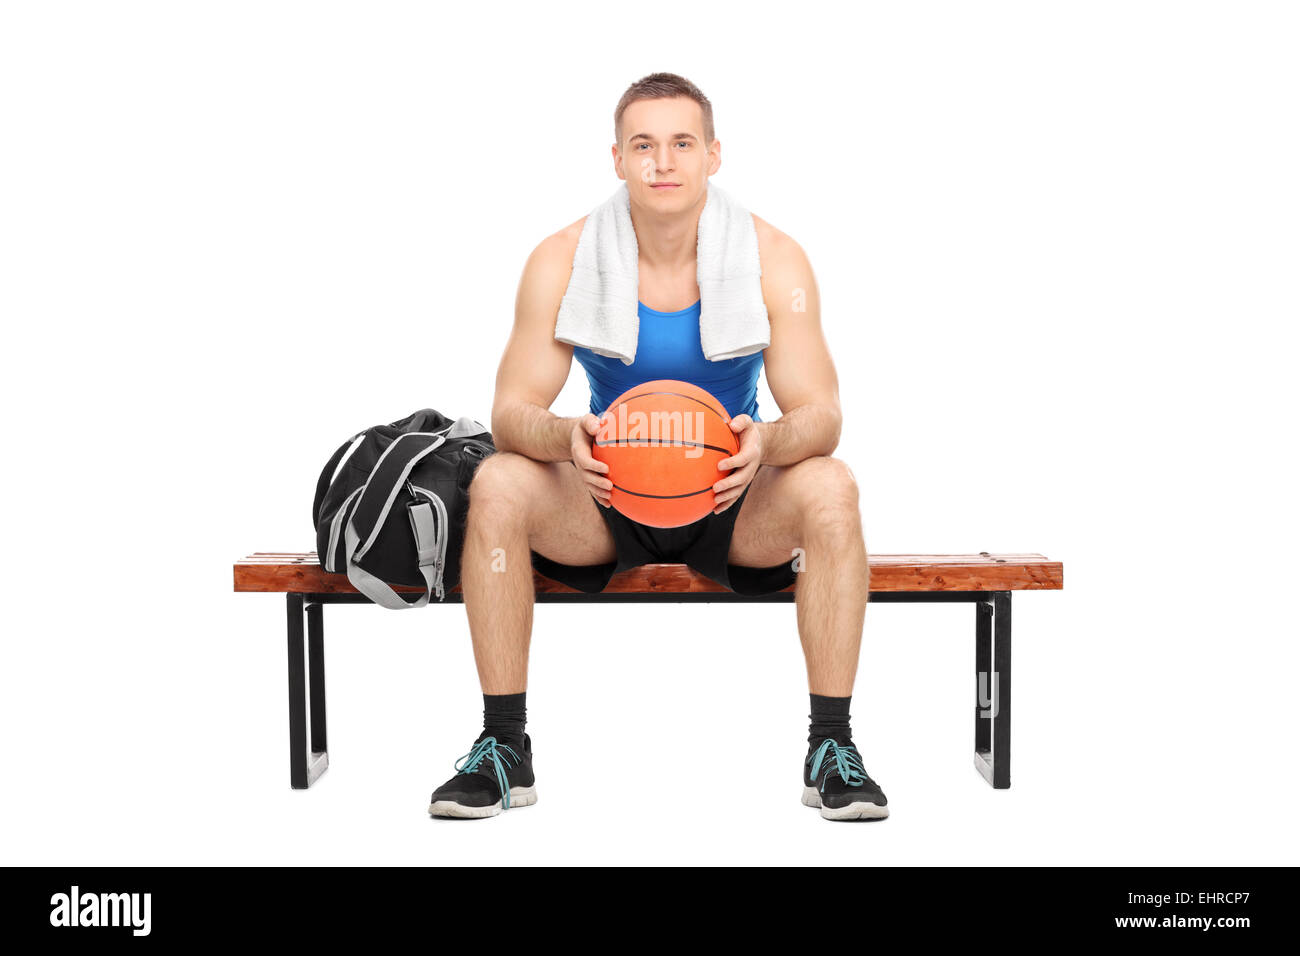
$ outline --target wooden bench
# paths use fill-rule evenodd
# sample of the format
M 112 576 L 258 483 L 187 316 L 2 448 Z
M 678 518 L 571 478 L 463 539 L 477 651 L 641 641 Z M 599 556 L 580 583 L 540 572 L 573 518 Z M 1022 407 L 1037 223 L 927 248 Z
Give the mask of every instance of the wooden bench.
M 975 766 L 995 789 L 1010 787 L 1011 651 L 1011 595 L 1016 590 L 1062 590 L 1063 565 L 1038 554 L 981 554 L 957 555 L 870 555 L 870 603 L 962 602 L 975 604 Z M 351 586 L 345 575 L 323 572 L 314 553 L 253 553 L 234 564 L 234 591 L 287 594 L 290 774 L 292 788 L 308 788 L 328 767 L 323 636 L 323 605 L 371 603 Z M 789 603 L 794 601 L 794 586 L 777 593 L 756 597 L 739 596 L 680 564 L 650 564 L 615 575 L 602 593 L 588 595 L 534 573 L 538 603 Z M 459 586 L 447 593 L 445 603 L 464 603 Z

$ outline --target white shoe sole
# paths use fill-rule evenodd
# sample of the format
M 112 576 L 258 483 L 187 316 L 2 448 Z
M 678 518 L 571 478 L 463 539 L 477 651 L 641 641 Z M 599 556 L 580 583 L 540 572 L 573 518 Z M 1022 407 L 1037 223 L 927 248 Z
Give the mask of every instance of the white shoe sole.
M 439 800 L 430 804 L 429 811 L 430 816 L 456 818 L 485 818 L 499 815 L 502 811 L 502 801 L 498 800 L 495 804 L 480 807 L 468 806 L 449 800 Z M 529 806 L 538 802 L 535 786 L 530 787 L 515 787 L 510 790 L 510 809 Z
M 864 801 L 855 802 L 841 808 L 832 808 L 823 806 L 818 790 L 814 787 L 805 787 L 802 799 L 803 805 L 819 809 L 822 817 L 831 820 L 883 819 L 889 816 L 888 807 Z

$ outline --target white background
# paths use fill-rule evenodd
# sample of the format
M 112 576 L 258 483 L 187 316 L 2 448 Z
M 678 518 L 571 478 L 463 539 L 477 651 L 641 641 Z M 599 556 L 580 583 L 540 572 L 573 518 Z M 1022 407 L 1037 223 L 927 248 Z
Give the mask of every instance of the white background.
M 222 3 L 7 3 L 0 14 L 0 303 L 4 326 L 5 506 L 3 663 L 0 667 L 0 850 L 6 863 L 1297 863 L 1295 378 L 1300 240 L 1298 14 L 1286 3 L 535 4 Z M 249 551 L 311 549 L 310 494 L 327 455 L 355 430 L 429 406 L 486 422 L 519 274 L 530 249 L 612 193 L 612 110 L 628 83 L 658 69 L 683 73 L 710 95 L 723 148 L 717 182 L 805 247 L 817 273 L 847 421 L 837 454 L 856 469 L 871 552 L 1036 551 L 1065 562 L 1066 590 L 1015 596 L 1013 789 L 995 793 L 972 768 L 973 612 L 968 606 L 870 606 L 854 709 L 856 737 L 893 810 L 884 824 L 832 825 L 798 803 L 808 701 L 793 607 L 538 607 L 529 698 L 540 803 L 478 825 L 431 822 L 426 800 L 477 734 L 481 706 L 463 609 L 326 609 L 331 769 L 308 793 L 289 790 L 283 597 L 231 593 L 231 562 Z M 576 365 L 556 412 L 583 411 L 586 386 Z

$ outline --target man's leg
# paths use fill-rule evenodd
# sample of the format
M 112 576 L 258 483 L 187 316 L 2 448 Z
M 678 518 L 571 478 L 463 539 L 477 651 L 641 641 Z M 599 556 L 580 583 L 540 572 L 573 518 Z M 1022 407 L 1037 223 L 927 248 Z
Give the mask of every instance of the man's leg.
M 795 549 L 802 549 L 802 570 L 796 577 L 797 624 L 806 660 L 810 693 L 837 698 L 850 697 L 855 679 L 869 587 L 867 555 L 860 517 L 857 483 L 847 463 L 831 457 L 813 457 L 790 466 L 764 466 L 758 471 L 735 523 L 728 562 L 751 567 L 770 567 L 796 559 Z
M 857 485 L 850 467 L 838 458 L 814 457 L 790 466 L 760 468 L 735 521 L 728 562 L 749 567 L 770 567 L 795 559 L 795 549 L 801 549 L 802 569 L 796 576 L 797 623 L 807 665 L 811 709 L 808 752 L 804 762 L 804 805 L 818 808 L 824 818 L 839 820 L 879 819 L 889 815 L 885 795 L 867 773 L 850 732 L 850 706 L 869 591 L 869 569 L 860 516 Z
M 479 466 L 471 483 L 460 581 L 484 698 L 484 729 L 472 748 L 457 764 L 457 772 L 432 794 L 429 811 L 434 817 L 491 817 L 513 806 L 526 806 L 536 802 L 530 737 L 525 733 L 525 695 L 534 595 L 530 547 L 556 562 L 578 566 L 604 564 L 614 561 L 614 540 L 576 468 L 570 462 L 544 463 L 504 451 L 490 456 Z

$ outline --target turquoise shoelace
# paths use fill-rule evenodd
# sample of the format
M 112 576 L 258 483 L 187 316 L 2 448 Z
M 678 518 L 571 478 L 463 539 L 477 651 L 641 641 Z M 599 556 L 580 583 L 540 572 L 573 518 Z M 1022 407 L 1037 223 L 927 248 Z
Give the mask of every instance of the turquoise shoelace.
M 815 779 L 824 766 L 825 770 L 819 787 L 824 787 L 826 780 L 832 772 L 838 772 L 846 785 L 856 787 L 864 785 L 867 778 L 864 767 L 854 746 L 841 747 L 834 739 L 827 738 L 809 758 L 811 769 L 810 778 Z
M 468 774 L 477 772 L 484 760 L 489 760 L 495 773 L 502 797 L 503 810 L 510 807 L 510 787 L 505 771 L 519 764 L 520 757 L 509 745 L 499 744 L 495 737 L 489 736 L 478 742 L 471 751 L 457 760 L 455 768 L 458 773 Z M 514 764 L 508 762 L 513 757 Z

